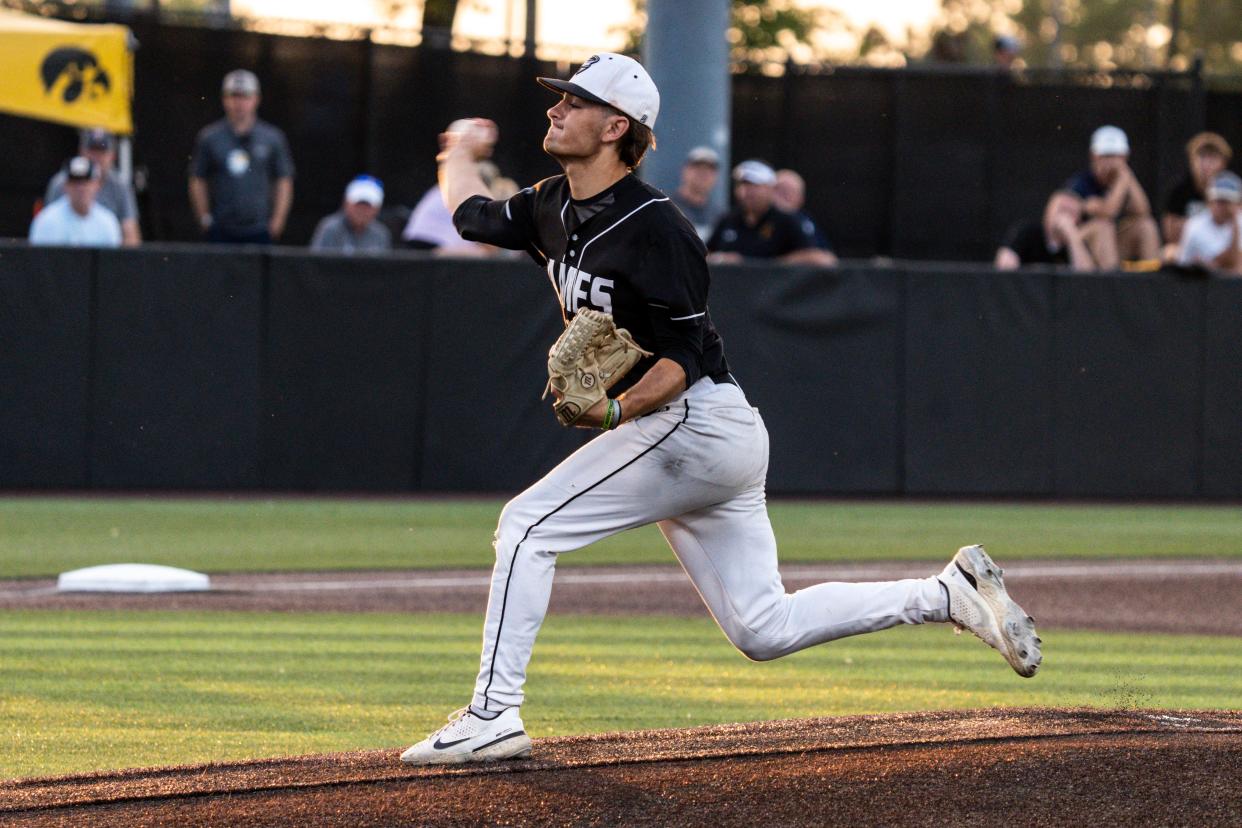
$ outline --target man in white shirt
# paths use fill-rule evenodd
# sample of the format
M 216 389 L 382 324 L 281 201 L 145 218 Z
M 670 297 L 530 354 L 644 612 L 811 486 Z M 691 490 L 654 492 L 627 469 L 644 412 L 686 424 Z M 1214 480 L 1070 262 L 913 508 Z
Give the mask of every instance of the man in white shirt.
M 66 164 L 65 194 L 48 205 L 37 215 L 31 225 L 29 240 L 32 245 L 107 247 L 120 247 L 122 240 L 121 227 L 116 215 L 96 202 L 101 183 L 101 170 L 93 161 L 83 156 L 76 156 Z
M 141 235 L 137 203 L 133 185 L 127 181 L 123 181 L 115 168 L 117 139 L 112 133 L 100 128 L 92 128 L 80 133 L 79 153 L 94 162 L 100 169 L 100 187 L 95 202 L 116 214 L 122 229 L 123 245 L 132 246 L 141 243 Z M 48 183 L 43 202 L 47 206 L 64 194 L 66 174 L 63 168 Z
M 1215 176 L 1207 189 L 1208 209 L 1197 214 L 1186 221 L 1176 262 L 1184 266 L 1198 266 L 1210 269 L 1237 272 L 1242 264 L 1242 256 L 1239 249 L 1239 205 L 1242 201 L 1242 178 L 1227 170 Z

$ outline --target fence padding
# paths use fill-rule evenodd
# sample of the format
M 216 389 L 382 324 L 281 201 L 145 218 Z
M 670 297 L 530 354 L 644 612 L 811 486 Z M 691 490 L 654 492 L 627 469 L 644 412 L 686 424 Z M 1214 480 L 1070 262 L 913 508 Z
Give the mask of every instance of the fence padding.
M 967 492 L 989 494 L 1052 492 L 1053 363 L 1048 333 L 1052 325 L 1052 276 L 1048 274 L 976 272 L 959 274 L 945 271 L 909 272 L 907 301 L 905 454 L 907 491 L 922 493 Z
M 771 434 L 770 488 L 775 491 L 810 493 L 829 491 L 891 492 L 900 487 L 899 383 L 901 348 L 901 276 L 897 271 L 852 268 L 830 271 L 754 267 L 718 269 L 713 278 L 711 313 L 725 341 L 726 357 L 752 404 L 759 408 Z
M 259 483 L 258 449 L 263 255 L 238 253 L 234 251 L 168 252 L 153 255 L 142 250 L 117 250 L 98 253 L 93 378 L 91 481 L 94 486 L 116 488 L 226 489 L 256 487 Z
M 11 489 L 79 489 L 513 492 L 525 487 L 593 434 L 557 426 L 541 393 L 547 351 L 561 325 L 555 297 L 543 273 L 526 261 L 465 261 L 407 254 L 354 259 L 283 250 L 158 247 L 94 253 L 0 245 L 0 486 Z M 715 268 L 710 308 L 735 375 L 771 432 L 770 492 L 780 494 L 972 495 L 1102 497 L 1242 497 L 1242 370 L 1242 280 L 1187 280 L 1165 275 L 1005 273 L 970 266 L 872 267 L 852 263 L 835 270 L 749 266 Z
M 1061 278 L 1056 283 L 1055 325 L 1050 332 L 1057 357 L 1051 393 L 1055 395 L 1056 493 L 1065 495 L 1190 496 L 1198 492 L 1202 374 L 1201 366 L 1204 285 L 1163 277 L 1101 275 Z
M 93 253 L 86 251 L 55 250 L 0 246 L 0 390 L 0 488 L 82 487 L 89 484 L 87 468 L 90 379 L 90 312 Z

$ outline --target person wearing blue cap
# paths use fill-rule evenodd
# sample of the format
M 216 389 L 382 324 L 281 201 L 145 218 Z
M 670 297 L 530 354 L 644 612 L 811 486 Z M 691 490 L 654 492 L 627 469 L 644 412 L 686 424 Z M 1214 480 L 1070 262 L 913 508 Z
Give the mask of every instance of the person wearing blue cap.
M 382 181 L 370 175 L 359 175 L 350 181 L 346 188 L 342 208 L 319 222 L 313 235 L 310 246 L 313 251 L 335 251 L 348 254 L 361 253 L 381 253 L 391 250 L 391 234 L 388 228 L 376 219 L 385 199 Z
M 993 66 L 1000 70 L 1011 70 L 1020 55 L 1021 49 L 1019 41 L 1013 35 L 997 35 L 993 40 Z
M 1207 188 L 1207 209 L 1190 218 L 1185 225 L 1177 258 L 1178 265 L 1233 272 L 1237 272 L 1242 264 L 1242 255 L 1239 248 L 1239 205 L 1242 201 L 1242 178 L 1231 172 L 1225 171 L 1215 176 Z

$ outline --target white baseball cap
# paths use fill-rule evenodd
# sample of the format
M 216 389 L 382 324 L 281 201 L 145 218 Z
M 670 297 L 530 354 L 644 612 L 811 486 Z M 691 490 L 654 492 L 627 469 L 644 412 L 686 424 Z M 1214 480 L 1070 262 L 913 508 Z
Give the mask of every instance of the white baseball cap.
M 90 159 L 84 156 L 76 156 L 67 161 L 64 167 L 68 181 L 85 181 L 100 178 L 101 174 L 98 166 Z
M 569 80 L 540 77 L 536 80 L 542 85 L 554 91 L 568 93 L 596 103 L 611 106 L 649 128 L 654 128 L 660 105 L 658 89 L 646 70 L 636 61 L 624 55 L 604 52 L 588 58 Z
M 1242 178 L 1231 172 L 1225 171 L 1216 176 L 1210 183 L 1206 193 L 1209 200 L 1222 200 L 1237 203 L 1242 202 Z
M 720 163 L 720 158 L 718 153 L 712 148 L 705 145 L 693 147 L 687 155 L 685 164 L 706 164 L 714 167 L 718 167 Z
M 372 176 L 366 175 L 360 175 L 353 179 L 347 186 L 345 193 L 345 200 L 350 203 L 366 203 L 376 207 L 381 207 L 383 203 L 384 193 L 383 187 L 380 181 Z
M 1090 146 L 1091 153 L 1098 156 L 1128 156 L 1130 152 L 1128 140 L 1125 132 L 1116 126 L 1102 126 L 1093 133 Z
M 776 181 L 776 174 L 772 167 L 760 160 L 753 159 L 741 162 L 732 170 L 732 177 L 734 181 L 763 185 L 773 185 Z
M 260 91 L 260 86 L 258 78 L 253 72 L 243 69 L 237 69 L 226 74 L 222 82 L 222 93 L 226 95 L 232 94 L 246 96 L 258 95 Z

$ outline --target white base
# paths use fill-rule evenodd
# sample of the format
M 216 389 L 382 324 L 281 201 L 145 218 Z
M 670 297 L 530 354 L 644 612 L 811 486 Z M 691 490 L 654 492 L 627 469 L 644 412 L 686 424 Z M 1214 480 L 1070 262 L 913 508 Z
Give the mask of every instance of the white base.
M 148 593 L 205 591 L 211 589 L 208 575 L 178 568 L 159 565 L 127 563 L 95 566 L 59 574 L 57 588 L 61 592 L 95 592 Z

